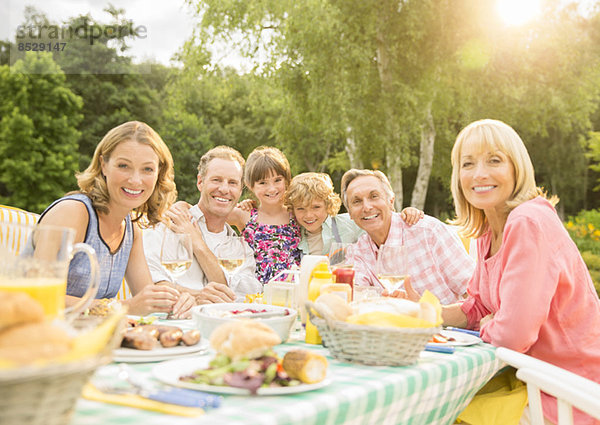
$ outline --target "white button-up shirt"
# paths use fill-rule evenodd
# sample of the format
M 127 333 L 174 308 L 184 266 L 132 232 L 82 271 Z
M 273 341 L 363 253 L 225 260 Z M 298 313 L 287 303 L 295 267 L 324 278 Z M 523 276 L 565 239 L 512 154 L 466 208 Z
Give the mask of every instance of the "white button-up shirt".
M 144 229 L 143 234 L 144 249 L 153 282 L 168 281 L 192 289 L 202 289 L 208 282 L 204 272 L 195 257 L 190 268 L 186 273 L 175 278 L 161 265 L 160 256 L 162 240 L 166 227 L 163 223 L 154 228 Z M 243 266 L 233 274 L 225 272 L 228 285 L 235 293 L 239 299 L 247 294 L 254 294 L 262 291 L 262 284 L 255 278 L 255 263 L 253 251 L 244 241 L 246 256 Z M 210 232 L 207 228 L 204 215 L 198 206 L 194 205 L 189 211 L 193 218 L 198 224 L 208 248 L 213 252 L 217 245 L 232 236 L 236 235 L 235 231 L 226 223 L 223 232 L 217 233 Z

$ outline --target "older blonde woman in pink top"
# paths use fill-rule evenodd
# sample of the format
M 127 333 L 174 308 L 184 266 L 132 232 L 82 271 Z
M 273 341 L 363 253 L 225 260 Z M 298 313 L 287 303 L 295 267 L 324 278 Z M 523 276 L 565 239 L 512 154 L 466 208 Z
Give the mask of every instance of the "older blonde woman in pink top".
M 453 223 L 461 226 L 465 235 L 477 238 L 478 257 L 475 272 L 468 285 L 468 298 L 465 302 L 446 306 L 443 310 L 444 325 L 480 328 L 482 339 L 496 346 L 503 346 L 553 364 L 600 383 L 600 304 L 589 273 L 576 246 L 570 238 L 554 209 L 557 198 L 548 199 L 536 185 L 532 163 L 522 140 L 510 126 L 495 120 L 481 120 L 470 124 L 459 133 L 452 152 L 452 189 L 457 216 Z M 543 393 L 544 416 L 552 422 L 557 422 L 556 400 Z M 590 417 L 575 409 L 575 423 L 580 425 L 598 423 Z

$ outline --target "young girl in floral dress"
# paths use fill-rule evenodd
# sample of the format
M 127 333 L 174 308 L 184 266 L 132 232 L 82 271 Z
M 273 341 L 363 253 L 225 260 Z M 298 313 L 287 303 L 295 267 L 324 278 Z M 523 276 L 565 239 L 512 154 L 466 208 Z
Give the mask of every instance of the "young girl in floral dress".
M 279 271 L 289 269 L 295 265 L 300 266 L 301 252 L 298 246 L 301 239 L 300 229 L 293 217 L 284 204 L 284 196 L 291 179 L 291 171 L 287 158 L 278 148 L 262 146 L 255 149 L 247 158 L 244 177 L 246 186 L 253 192 L 259 202 L 258 207 L 247 211 L 241 208 L 235 208 L 228 218 L 228 223 L 238 228 L 247 242 L 254 250 L 257 277 L 262 283 L 266 283 L 276 275 Z

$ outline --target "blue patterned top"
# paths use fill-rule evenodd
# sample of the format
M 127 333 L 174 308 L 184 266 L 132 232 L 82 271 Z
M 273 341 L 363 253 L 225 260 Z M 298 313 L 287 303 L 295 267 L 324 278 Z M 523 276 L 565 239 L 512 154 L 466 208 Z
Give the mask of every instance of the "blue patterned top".
M 59 202 L 67 199 L 80 201 L 85 204 L 89 217 L 88 225 L 85 236 L 84 242 L 89 245 L 95 250 L 100 269 L 100 278 L 99 287 L 96 298 L 112 298 L 116 296 L 121 287 L 133 243 L 133 226 L 130 216 L 126 215 L 126 223 L 124 236 L 119 247 L 115 253 L 111 253 L 109 247 L 100 235 L 98 217 L 90 198 L 83 194 L 74 194 L 66 196 L 55 201 L 42 213 L 41 217 Z M 84 295 L 89 284 L 90 268 L 87 256 L 83 253 L 77 253 L 71 262 L 69 267 L 67 283 L 67 295 L 80 297 Z

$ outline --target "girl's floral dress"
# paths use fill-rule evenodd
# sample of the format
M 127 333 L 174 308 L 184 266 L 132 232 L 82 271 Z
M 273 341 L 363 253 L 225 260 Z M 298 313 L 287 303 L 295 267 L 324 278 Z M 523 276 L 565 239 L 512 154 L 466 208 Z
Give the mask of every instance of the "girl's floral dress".
M 301 251 L 298 247 L 301 238 L 299 226 L 291 216 L 289 224 L 277 225 L 262 224 L 257 222 L 257 218 L 258 210 L 254 207 L 251 211 L 251 216 L 242 233 L 245 240 L 254 251 L 256 266 L 256 273 L 257 279 L 263 283 L 266 283 L 278 273 L 282 270 L 290 269 L 294 265 L 300 266 L 301 255 Z

